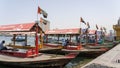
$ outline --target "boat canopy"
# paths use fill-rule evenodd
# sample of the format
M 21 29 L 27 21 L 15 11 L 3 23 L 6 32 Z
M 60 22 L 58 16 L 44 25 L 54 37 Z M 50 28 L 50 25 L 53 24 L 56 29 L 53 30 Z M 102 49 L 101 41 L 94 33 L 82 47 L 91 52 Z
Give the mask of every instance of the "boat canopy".
M 89 34 L 95 34 L 96 30 L 89 30 Z
M 44 33 L 46 34 L 78 34 L 79 33 L 79 29 L 81 28 L 74 28 L 72 29 L 59 29 L 49 30 Z
M 72 28 L 70 29 L 59 29 L 49 30 L 44 33 L 46 34 L 81 34 L 79 33 L 80 29 L 81 28 Z M 89 30 L 89 34 L 95 34 L 95 31 L 97 30 Z M 82 29 L 82 33 L 85 33 L 86 29 Z
M 20 32 L 23 33 L 32 32 L 33 34 L 36 30 L 35 29 L 37 28 L 35 28 L 37 25 L 37 23 L 33 22 L 29 23 L 25 23 L 17 24 L 3 25 L 0 25 L 0 32 L 13 32 L 13 35 L 15 32 L 15 34 Z M 42 30 L 41 29 L 40 25 L 39 27 L 38 25 L 39 30 L 38 31 Z

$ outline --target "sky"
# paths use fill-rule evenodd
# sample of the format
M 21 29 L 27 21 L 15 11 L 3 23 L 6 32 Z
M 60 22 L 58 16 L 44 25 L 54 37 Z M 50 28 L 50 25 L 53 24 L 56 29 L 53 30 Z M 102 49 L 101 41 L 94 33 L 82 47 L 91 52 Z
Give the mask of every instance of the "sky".
M 54 29 L 59 28 L 57 29 L 72 28 L 78 28 L 83 27 L 81 28 L 86 28 L 86 27 L 82 22 L 80 25 L 80 17 L 82 17 L 85 22 L 89 22 L 91 28 L 89 29 L 96 29 L 95 25 L 97 24 L 99 28 L 100 27 L 106 27 L 107 30 L 111 30 L 113 29 L 113 25 L 117 24 L 117 22 L 120 16 L 120 0 L 0 0 L 0 25 L 13 24 L 22 23 L 26 23 L 33 22 L 40 19 L 40 17 L 43 17 L 40 14 L 37 20 L 37 9 L 38 5 L 44 10 L 48 13 L 48 18 L 46 19 L 50 21 L 50 29 Z

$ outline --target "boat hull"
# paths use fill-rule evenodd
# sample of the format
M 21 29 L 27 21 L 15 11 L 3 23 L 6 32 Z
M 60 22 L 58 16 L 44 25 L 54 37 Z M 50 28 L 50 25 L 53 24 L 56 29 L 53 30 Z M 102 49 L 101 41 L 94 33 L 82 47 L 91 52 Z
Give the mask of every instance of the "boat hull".
M 27 62 L 8 62 L 0 61 L 0 64 L 3 65 L 11 67 L 24 68 L 24 67 L 27 68 L 52 68 L 50 67 L 55 68 L 62 68 L 69 62 L 70 62 L 71 59 L 70 58 L 68 59 L 60 59 L 48 60 L 40 61 L 36 61 L 32 62 L 34 61 L 30 62 L 31 61 Z
M 66 55 L 62 55 L 52 54 L 48 54 L 42 53 L 37 56 L 29 58 L 26 57 L 26 58 L 12 56 L 10 55 L 0 54 L 0 64 L 11 67 L 26 68 L 62 68 L 74 58 L 79 54 L 74 53 L 70 53 Z

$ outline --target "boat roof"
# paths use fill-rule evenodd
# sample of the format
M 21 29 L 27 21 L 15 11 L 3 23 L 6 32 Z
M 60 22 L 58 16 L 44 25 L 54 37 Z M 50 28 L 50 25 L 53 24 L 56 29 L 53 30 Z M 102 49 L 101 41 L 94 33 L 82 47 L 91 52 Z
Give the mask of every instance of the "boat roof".
M 89 30 L 89 34 L 95 34 L 96 30 Z
M 12 63 L 12 62 L 16 62 L 17 63 L 17 62 L 23 62 L 24 64 L 25 62 L 36 62 L 37 61 L 39 62 L 41 61 L 41 62 L 45 62 L 45 61 L 58 60 L 58 59 L 71 59 L 74 58 L 74 56 L 73 57 L 72 56 L 71 57 L 66 55 L 58 55 L 56 56 L 56 54 L 43 54 L 43 53 L 41 53 L 39 54 L 40 56 L 34 57 L 34 58 L 21 58 L 21 57 L 14 57 L 14 56 L 9 56 L 9 55 L 2 55 L 2 54 L 0 54 L 0 60 L 1 62 L 11 62 Z M 56 56 L 56 57 L 53 57 L 53 56 Z M 53 58 L 52 57 L 53 57 Z
M 59 29 L 49 30 L 44 33 L 46 34 L 78 34 L 79 33 L 79 29 L 81 28 L 72 28 L 70 29 Z
M 49 30 L 44 33 L 46 34 L 79 34 L 80 28 L 71 28 L 69 29 L 59 29 Z M 95 34 L 95 31 L 97 30 L 89 30 L 89 34 Z M 87 29 L 82 29 L 82 33 L 84 33 L 86 30 Z
M 14 24 L 4 25 L 0 25 L 0 32 L 30 32 L 35 31 L 35 26 L 38 24 L 34 22 L 28 22 L 30 23 L 26 23 Z M 39 25 L 39 29 L 42 29 L 40 27 Z

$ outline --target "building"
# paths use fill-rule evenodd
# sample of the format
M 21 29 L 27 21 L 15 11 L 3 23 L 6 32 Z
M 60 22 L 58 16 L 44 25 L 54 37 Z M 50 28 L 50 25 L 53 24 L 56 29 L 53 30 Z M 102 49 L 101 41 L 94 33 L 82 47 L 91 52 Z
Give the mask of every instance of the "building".
M 113 29 L 115 30 L 116 37 L 115 38 L 116 40 L 120 40 L 120 19 L 119 17 L 118 22 L 116 25 L 113 25 Z

